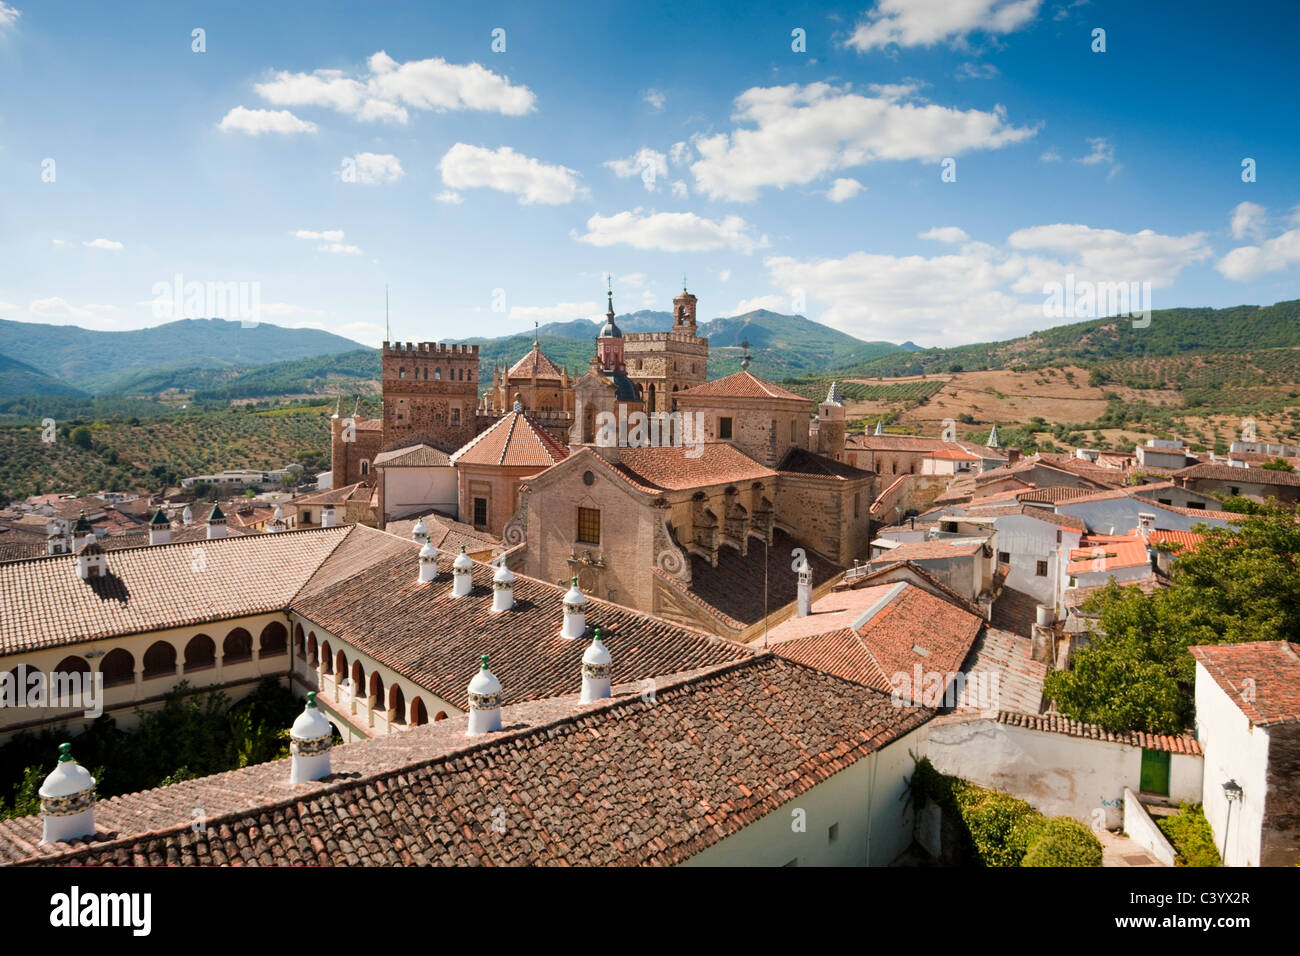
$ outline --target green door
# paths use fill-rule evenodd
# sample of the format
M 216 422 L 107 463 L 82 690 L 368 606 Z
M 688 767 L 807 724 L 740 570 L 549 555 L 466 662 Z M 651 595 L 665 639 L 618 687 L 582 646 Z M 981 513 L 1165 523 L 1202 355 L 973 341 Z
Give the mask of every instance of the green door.
M 1140 784 L 1140 792 L 1169 796 L 1170 766 L 1171 754 L 1166 751 L 1143 749 L 1141 761 Z

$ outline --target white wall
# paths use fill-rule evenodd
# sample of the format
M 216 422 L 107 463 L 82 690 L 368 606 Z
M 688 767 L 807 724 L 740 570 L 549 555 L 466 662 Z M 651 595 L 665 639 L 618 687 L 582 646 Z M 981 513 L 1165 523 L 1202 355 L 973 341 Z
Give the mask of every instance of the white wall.
M 1205 751 L 1205 767 L 1201 800 L 1205 814 L 1214 832 L 1216 844 L 1227 866 L 1258 866 L 1260 862 L 1261 834 L 1267 785 L 1268 735 L 1265 729 L 1253 725 L 1233 700 L 1198 661 L 1196 665 L 1195 700 L 1197 734 Z M 1229 805 L 1222 784 L 1232 779 L 1244 789 L 1242 799 Z
M 1132 789 L 1124 787 L 1123 824 L 1124 832 L 1137 844 L 1166 866 L 1175 866 L 1176 851 L 1146 811 L 1137 795 Z
M 1052 524 L 1024 515 L 1003 515 L 996 518 L 995 525 L 997 533 L 994 543 L 997 552 L 1006 552 L 1010 557 L 1010 572 L 1005 582 L 1006 586 L 1027 593 L 1040 602 L 1057 608 L 1059 604 L 1059 547 L 1056 537 L 1060 530 L 1064 541 L 1068 532 L 1071 540 L 1077 541 L 1078 535 Z M 1040 559 L 1047 562 L 1047 575 L 1041 577 L 1037 575 L 1037 563 Z
M 1067 815 L 1091 826 L 1097 810 L 1104 812 L 1106 828 L 1119 827 L 1123 821 L 1123 788 L 1140 788 L 1141 747 L 1011 726 L 988 719 L 932 724 L 923 751 L 939 771 L 1022 798 L 1049 816 Z M 1169 800 L 1195 802 L 1200 799 L 1200 756 L 1172 754 Z
M 795 861 L 797 866 L 886 866 L 899 856 L 912 842 L 913 821 L 910 804 L 901 799 L 906 789 L 905 779 L 912 774 L 913 762 L 907 751 L 918 748 L 925 730 L 923 726 L 852 765 L 683 863 L 688 866 L 783 866 Z M 802 811 L 805 828 L 802 833 L 794 830 L 795 810 Z M 838 837 L 832 842 L 828 836 L 829 828 L 838 823 Z
M 1142 498 L 1126 497 L 1078 503 L 1062 502 L 1056 508 L 1057 513 L 1080 517 L 1092 533 L 1109 534 L 1113 528 L 1115 534 L 1124 534 L 1139 526 L 1138 513 L 1153 513 L 1157 515 L 1156 528 L 1169 530 L 1189 530 L 1199 523 L 1205 523 L 1215 527 L 1227 526 L 1224 521 L 1200 515 L 1185 515 L 1166 509 L 1150 500 Z
M 449 466 L 431 467 L 393 467 L 384 469 L 384 506 L 388 516 L 407 514 L 415 510 L 434 509 L 453 516 L 458 516 L 457 482 L 455 469 Z

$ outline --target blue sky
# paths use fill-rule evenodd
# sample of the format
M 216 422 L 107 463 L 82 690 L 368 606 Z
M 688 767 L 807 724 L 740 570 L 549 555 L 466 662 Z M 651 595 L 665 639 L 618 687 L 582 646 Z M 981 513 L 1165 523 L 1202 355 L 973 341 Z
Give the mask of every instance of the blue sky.
M 860 337 L 940 346 L 1007 337 L 1061 322 L 1044 317 L 1045 282 L 1149 282 L 1153 307 L 1269 303 L 1300 296 L 1300 138 L 1294 102 L 1297 5 L 1023 0 L 892 0 L 846 5 L 785 4 L 771 14 L 748 4 L 639 3 L 551 4 L 101 4 L 4 0 L 0 8 L 0 318 L 132 329 L 167 320 L 154 303 L 172 283 L 255 283 L 261 321 L 323 328 L 375 345 L 384 337 L 384 284 L 391 286 L 393 338 L 407 340 L 497 335 L 604 310 L 605 273 L 612 274 L 618 311 L 668 307 L 685 274 L 706 318 L 759 306 L 804 314 Z M 1241 181 L 1245 157 L 1256 161 L 1256 182 Z M 1096 28 L 1105 29 L 1105 52 L 1093 52 Z M 942 181 L 946 158 L 955 160 L 955 181 Z M 493 51 L 495 29 L 504 30 L 504 52 Z

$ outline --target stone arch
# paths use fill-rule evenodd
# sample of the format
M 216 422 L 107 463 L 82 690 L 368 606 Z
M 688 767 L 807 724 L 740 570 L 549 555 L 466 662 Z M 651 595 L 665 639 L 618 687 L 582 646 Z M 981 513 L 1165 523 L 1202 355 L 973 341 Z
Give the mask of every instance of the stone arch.
M 332 674 L 334 661 L 328 641 L 323 641 L 320 650 L 320 659 L 323 673 L 328 674 Z
M 90 665 L 85 658 L 78 655 L 69 655 L 60 661 L 52 671 L 56 674 L 70 674 L 75 673 L 79 674 L 90 673 L 91 669 Z M 55 685 L 57 688 L 57 679 Z
M 406 724 L 407 718 L 406 705 L 404 695 L 399 685 L 395 681 L 388 689 L 388 718 L 391 723 Z
M 435 715 L 434 720 L 436 722 L 445 720 L 449 717 L 445 711 L 440 711 Z
M 135 660 L 133 655 L 127 650 L 123 648 L 115 648 L 107 653 L 100 663 L 100 672 L 103 676 L 104 687 L 118 686 L 135 682 Z
M 265 626 L 260 635 L 260 649 L 259 654 L 261 658 L 286 654 L 288 636 L 284 625 L 277 621 L 272 621 Z
M 360 462 L 360 473 L 363 477 L 368 476 L 370 469 L 370 462 L 366 459 L 362 459 Z
M 308 666 L 312 668 L 316 668 L 318 661 L 318 646 L 316 637 L 314 632 L 309 632 L 307 642 L 307 650 L 306 661 Z
M 299 658 L 305 658 L 305 634 L 301 622 L 295 626 L 294 633 L 294 648 L 296 653 Z
M 177 654 L 176 648 L 170 642 L 160 640 L 151 645 L 146 651 L 143 658 L 143 674 L 144 680 L 175 675 Z
M 252 660 L 253 639 L 251 633 L 241 627 L 230 631 L 223 641 L 223 649 L 222 653 L 223 663 L 234 664 Z
M 336 653 L 336 657 L 334 665 L 334 672 L 338 680 L 346 679 L 348 673 L 347 660 L 345 653 L 341 648 Z
M 25 668 L 20 675 L 20 667 L 15 667 L 10 673 L 12 677 L 14 692 L 19 701 L 25 701 L 29 693 L 39 688 L 42 696 L 48 683 L 46 676 L 42 671 L 31 668 Z M 32 680 L 34 675 L 37 680 Z
M 426 707 L 421 697 L 417 696 L 411 700 L 410 708 L 409 723 L 413 726 L 420 726 L 428 723 L 429 719 Z
M 184 654 L 184 672 L 188 673 L 209 668 L 215 666 L 215 642 L 211 637 L 205 634 L 198 634 L 187 643 Z
M 372 708 L 383 708 L 385 703 L 384 696 L 385 687 L 384 683 L 377 670 L 370 673 L 367 698 Z
M 352 693 L 354 698 L 363 699 L 365 695 L 365 670 L 360 660 L 356 660 L 352 662 L 351 677 L 351 681 Z

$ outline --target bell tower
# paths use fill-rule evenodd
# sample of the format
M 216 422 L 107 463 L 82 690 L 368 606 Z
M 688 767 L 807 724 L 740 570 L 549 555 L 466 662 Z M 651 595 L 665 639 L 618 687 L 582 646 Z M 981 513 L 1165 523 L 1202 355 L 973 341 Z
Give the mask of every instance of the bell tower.
M 697 297 L 687 291 L 684 285 L 682 294 L 674 298 L 674 318 L 673 331 L 688 331 L 695 334 L 697 328 L 696 321 L 696 313 Z

